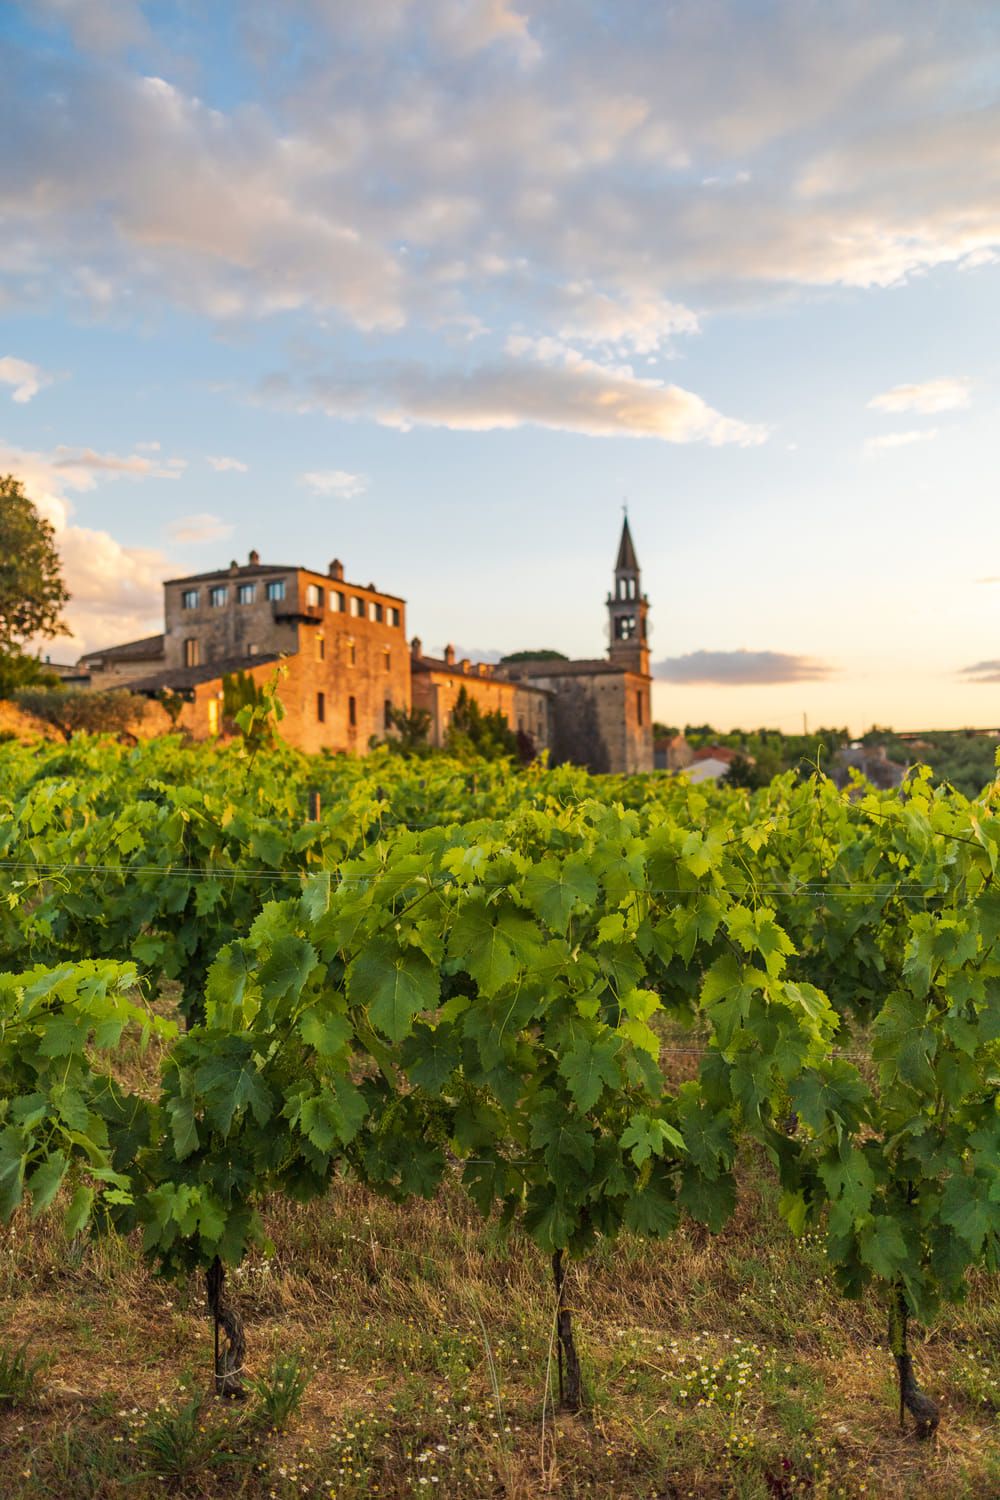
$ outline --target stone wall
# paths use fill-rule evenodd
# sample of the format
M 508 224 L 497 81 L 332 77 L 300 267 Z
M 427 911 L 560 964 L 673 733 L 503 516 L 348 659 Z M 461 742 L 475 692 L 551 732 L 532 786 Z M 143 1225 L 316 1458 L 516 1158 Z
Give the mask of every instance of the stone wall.
M 534 686 L 510 681 L 480 671 L 471 663 L 455 667 L 427 658 L 416 658 L 412 665 L 412 700 L 414 708 L 423 708 L 432 715 L 428 742 L 435 747 L 443 747 L 457 700 L 463 688 L 483 713 L 501 712 L 512 730 L 528 734 L 539 752 L 550 747 L 550 708 L 548 695 Z
M 286 712 L 279 731 L 290 744 L 310 754 L 326 749 L 364 754 L 372 737 L 386 738 L 385 704 L 410 709 L 409 659 L 403 641 L 387 648 L 373 623 L 358 620 L 352 642 L 342 638 L 326 641 L 323 660 L 317 656 L 317 633 L 305 637 L 302 650 L 278 663 L 247 664 L 243 671 L 260 685 L 270 683 L 279 671 L 278 695 Z M 222 731 L 222 681 L 217 677 L 194 688 L 194 701 L 184 707 L 180 722 L 195 738 L 206 738 Z M 323 698 L 321 719 L 319 693 Z M 353 658 L 348 648 L 353 643 Z

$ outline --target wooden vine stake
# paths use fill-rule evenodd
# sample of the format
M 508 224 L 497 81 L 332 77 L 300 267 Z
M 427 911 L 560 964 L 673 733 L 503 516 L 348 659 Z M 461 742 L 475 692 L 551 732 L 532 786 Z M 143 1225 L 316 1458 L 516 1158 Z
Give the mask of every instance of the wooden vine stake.
M 309 821 L 314 822 L 319 821 L 320 816 L 321 802 L 320 794 L 319 790 L 314 789 L 310 789 L 308 793 L 308 817 Z
M 916 1434 L 919 1438 L 931 1437 L 939 1425 L 940 1411 L 936 1402 L 919 1388 L 915 1379 L 907 1341 L 909 1309 L 904 1290 L 898 1282 L 892 1289 L 889 1313 L 889 1342 L 897 1368 L 900 1397 L 900 1427 L 905 1426 L 905 1413 L 908 1409 L 914 1419 Z
M 586 1398 L 579 1359 L 574 1342 L 571 1311 L 565 1304 L 565 1273 L 562 1250 L 557 1250 L 552 1257 L 552 1266 L 557 1296 L 556 1319 L 558 1370 L 560 1407 L 565 1411 L 580 1412 L 586 1406 Z
M 245 1358 L 246 1342 L 243 1321 L 224 1294 L 225 1270 L 219 1257 L 215 1257 L 205 1276 L 208 1307 L 214 1323 L 214 1379 L 216 1395 L 242 1400 L 246 1394 L 242 1378 Z M 222 1334 L 226 1339 L 223 1347 Z

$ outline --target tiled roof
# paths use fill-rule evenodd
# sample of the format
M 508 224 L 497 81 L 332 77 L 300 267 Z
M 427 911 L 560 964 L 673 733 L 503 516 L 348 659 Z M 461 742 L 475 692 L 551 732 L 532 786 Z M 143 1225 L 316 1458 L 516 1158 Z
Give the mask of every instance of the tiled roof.
M 463 671 L 459 663 L 449 663 L 444 659 L 422 655 L 418 657 L 411 655 L 411 672 L 446 675 L 464 682 L 498 682 L 508 685 L 516 685 L 524 690 L 547 694 L 549 690 L 536 687 L 529 683 L 524 683 L 514 676 L 509 677 L 490 664 L 491 670 L 486 674 L 480 674 L 476 669 L 477 663 L 470 663 L 469 671 Z
M 586 675 L 619 675 L 630 673 L 631 669 L 603 658 L 564 661 L 543 659 L 523 661 L 502 666 L 500 670 L 513 680 L 520 676 L 553 678 Z
M 181 691 L 241 670 L 271 663 L 280 659 L 279 653 L 263 653 L 251 656 L 235 656 L 191 667 L 176 668 L 152 673 L 145 677 L 129 681 L 126 685 L 131 692 L 150 693 L 165 689 L 172 691 Z
M 121 661 L 150 659 L 163 654 L 164 648 L 164 636 L 163 633 L 99 650 L 89 652 L 79 658 L 78 666 L 97 660 L 106 660 Z

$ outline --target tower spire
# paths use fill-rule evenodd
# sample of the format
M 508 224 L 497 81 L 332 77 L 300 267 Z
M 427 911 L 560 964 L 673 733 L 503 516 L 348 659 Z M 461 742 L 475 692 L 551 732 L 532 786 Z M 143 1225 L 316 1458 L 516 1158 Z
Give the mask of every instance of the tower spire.
M 624 517 L 614 572 L 614 589 L 607 599 L 610 621 L 610 636 L 609 655 L 611 660 L 635 672 L 648 675 L 649 656 L 647 627 L 648 599 L 641 592 L 641 575 L 635 546 L 629 524 L 626 503 L 623 507 Z

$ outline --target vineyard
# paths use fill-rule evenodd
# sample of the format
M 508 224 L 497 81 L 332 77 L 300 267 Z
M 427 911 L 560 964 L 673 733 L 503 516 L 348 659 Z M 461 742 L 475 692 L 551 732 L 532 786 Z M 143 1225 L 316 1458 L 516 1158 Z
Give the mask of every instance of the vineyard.
M 0 1423 L 12 1461 L 1 1486 L 10 1495 L 391 1495 L 436 1490 L 443 1495 L 992 1495 L 1000 1491 L 1000 828 L 991 791 L 973 801 L 916 773 L 900 797 L 785 775 L 755 794 L 658 777 L 592 778 L 582 771 L 433 760 L 308 758 L 250 735 L 241 745 L 198 749 L 169 738 L 130 749 L 80 737 L 64 746 L 0 745 L 0 1238 L 10 1334 L 0 1350 Z M 868 1384 L 832 1383 L 836 1352 Z

